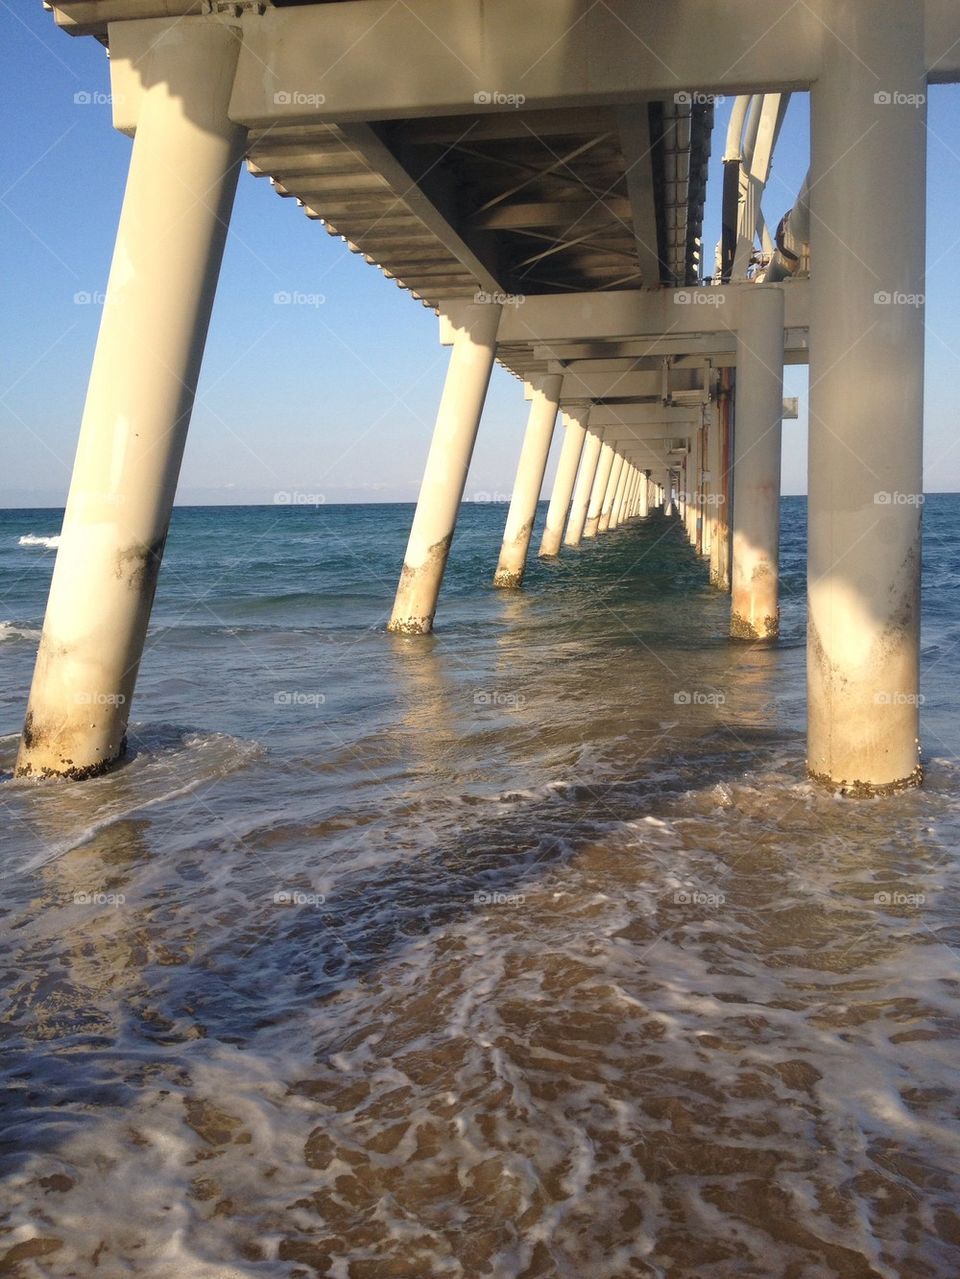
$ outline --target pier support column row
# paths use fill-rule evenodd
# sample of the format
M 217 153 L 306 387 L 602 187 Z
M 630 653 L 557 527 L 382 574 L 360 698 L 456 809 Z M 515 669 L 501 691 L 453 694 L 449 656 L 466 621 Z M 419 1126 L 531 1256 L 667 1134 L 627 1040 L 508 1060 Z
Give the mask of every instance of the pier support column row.
M 609 518 L 608 528 L 612 531 L 616 530 L 624 517 L 626 492 L 631 478 L 631 465 L 621 454 L 619 476 Z
M 540 557 L 555 557 L 559 552 L 586 438 L 589 405 L 572 407 L 564 412 L 564 437 L 547 514 L 539 553 Z
M 779 522 L 784 346 L 784 295 L 779 285 L 755 285 L 742 292 L 737 343 L 737 373 L 734 427 L 734 482 L 731 634 L 736 638 L 752 640 L 776 638 L 779 632 Z
M 640 480 L 638 494 L 638 516 L 641 518 L 648 518 L 650 511 L 650 472 L 647 470 L 642 470 L 640 474 Z
M 456 330 L 444 386 L 388 630 L 403 634 L 427 634 L 431 629 L 496 352 L 496 336 L 502 307 L 491 303 L 463 303 L 456 310 Z
M 583 535 L 603 444 L 604 428 L 593 428 L 588 426 L 573 494 L 571 507 L 563 544 L 573 547 L 578 546 Z
M 618 492 L 620 480 L 624 465 L 624 459 L 621 453 L 614 451 L 613 461 L 601 506 L 597 532 L 601 534 L 609 530 L 615 500 Z
M 614 462 L 614 450 L 612 441 L 604 439 L 601 449 L 590 493 L 587 512 L 582 534 L 584 538 L 592 538 L 597 535 L 602 509 Z
M 626 511 L 623 519 L 628 520 L 635 518 L 638 512 L 638 496 L 641 473 L 635 462 L 631 462 L 629 486 L 626 498 Z
M 493 582 L 495 587 L 516 588 L 521 585 L 557 416 L 562 375 L 548 375 L 532 383 L 530 413 L 519 460 L 498 563 Z
M 811 91 L 811 255 L 808 614 L 808 767 L 812 775 L 853 794 L 874 794 L 918 784 L 922 774 L 918 760 L 920 535 L 923 383 L 926 97 L 923 7 L 910 0 L 888 0 L 880 14 L 855 0 L 835 0 L 824 35 L 821 72 Z
M 125 192 L 58 551 L 16 767 L 18 775 L 84 777 L 99 773 L 124 754 L 129 713 L 159 572 L 246 135 L 227 116 L 240 45 L 238 31 L 220 20 L 193 18 L 123 23 L 128 49 L 139 40 L 143 89 Z

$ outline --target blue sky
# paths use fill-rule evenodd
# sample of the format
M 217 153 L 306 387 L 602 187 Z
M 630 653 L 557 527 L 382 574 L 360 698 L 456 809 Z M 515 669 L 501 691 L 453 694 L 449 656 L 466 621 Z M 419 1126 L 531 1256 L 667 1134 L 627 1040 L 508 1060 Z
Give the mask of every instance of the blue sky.
M 328 501 L 414 499 L 446 367 L 435 317 L 268 187 L 243 171 L 182 474 L 179 501 L 269 501 L 276 490 L 295 488 L 324 493 Z M 39 1 L 0 2 L 0 91 L 7 128 L 0 164 L 0 218 L 5 286 L 0 331 L 4 355 L 0 377 L 0 414 L 7 441 L 0 505 L 59 505 L 65 496 L 97 327 L 131 143 L 110 126 L 108 58 L 98 42 L 61 33 Z M 930 91 L 927 319 L 926 484 L 928 490 L 960 491 L 960 448 L 955 447 L 955 387 L 960 381 L 960 309 L 952 299 L 950 270 L 960 239 L 956 213 L 960 188 L 960 90 L 951 86 Z M 465 496 L 509 493 L 526 415 L 520 384 L 499 369 L 494 375 Z M 772 226 L 789 206 L 807 165 L 808 100 L 797 94 L 791 103 L 763 208 Z M 802 420 L 784 424 L 784 492 L 805 491 L 805 369 L 788 369 L 785 392 L 801 396 Z M 704 247 L 709 267 L 719 230 L 719 173 L 728 103 L 718 107 Z M 277 291 L 322 294 L 322 306 L 277 306 Z M 548 480 L 560 449 L 557 432 Z

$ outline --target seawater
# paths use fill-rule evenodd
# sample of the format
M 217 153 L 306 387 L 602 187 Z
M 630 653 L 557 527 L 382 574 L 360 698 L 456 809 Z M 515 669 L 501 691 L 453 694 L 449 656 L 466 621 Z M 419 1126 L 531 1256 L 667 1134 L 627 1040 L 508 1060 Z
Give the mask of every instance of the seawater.
M 432 638 L 393 638 L 385 630 L 412 511 L 406 505 L 177 509 L 133 709 L 128 763 L 84 784 L 23 783 L 10 778 L 60 525 L 57 510 L 0 512 L 0 818 L 2 833 L 2 1274 L 60 1277 L 410 1279 L 699 1277 L 953 1279 L 960 1271 L 960 1118 L 956 1101 L 960 988 L 958 692 L 960 685 L 960 496 L 932 495 L 925 507 L 923 790 L 886 800 L 846 801 L 809 785 L 804 775 L 804 499 L 783 501 L 783 638 L 777 647 L 736 644 L 727 637 L 728 607 L 675 525 L 657 516 L 529 569 L 522 593 L 490 589 L 505 507 L 464 507 Z

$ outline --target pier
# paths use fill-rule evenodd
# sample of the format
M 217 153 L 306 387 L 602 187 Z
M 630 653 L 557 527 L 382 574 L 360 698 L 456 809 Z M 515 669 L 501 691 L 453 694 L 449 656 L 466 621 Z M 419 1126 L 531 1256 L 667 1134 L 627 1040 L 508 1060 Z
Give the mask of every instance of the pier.
M 569 0 L 342 0 L 332 3 L 249 0 L 59 0 L 47 6 L 63 30 L 109 47 L 114 127 L 132 138 L 130 166 L 62 533 L 16 767 L 21 776 L 87 779 L 121 759 L 238 178 L 244 165 L 395 285 L 435 313 L 450 360 L 388 630 L 416 644 L 442 617 L 442 584 L 494 363 L 517 378 L 518 464 L 501 546 L 490 546 L 490 588 L 519 591 L 530 556 L 571 556 L 660 509 L 680 523 L 718 591 L 730 593 L 730 637 L 749 644 L 777 643 L 781 429 L 795 408 L 782 397 L 784 364 L 809 364 L 808 774 L 853 797 L 894 792 L 921 783 L 918 708 L 926 101 L 929 84 L 960 81 L 960 12 L 947 0 L 675 3 Z M 788 96 L 811 94 L 810 174 L 788 208 L 765 197 Z M 718 262 L 701 236 L 716 95 L 736 98 L 724 146 L 724 226 Z M 550 449 L 561 450 L 541 543 L 532 537 Z

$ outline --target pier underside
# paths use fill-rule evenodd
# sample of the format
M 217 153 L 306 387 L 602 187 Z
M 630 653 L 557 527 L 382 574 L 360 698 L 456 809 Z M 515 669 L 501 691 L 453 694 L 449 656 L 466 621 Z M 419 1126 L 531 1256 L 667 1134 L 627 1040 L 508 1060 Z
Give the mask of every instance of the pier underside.
M 927 83 L 960 78 L 960 20 L 947 0 L 894 0 L 879 13 L 863 0 L 800 6 L 777 0 L 759 20 L 748 0 L 703 5 L 490 0 L 200 3 L 196 0 L 61 0 L 51 6 L 62 28 L 110 47 L 114 126 L 134 137 L 130 175 L 18 769 L 24 775 L 88 776 L 120 757 L 183 449 L 239 162 L 437 316 L 450 363 L 389 629 L 407 637 L 431 631 L 492 368 L 499 363 L 523 385 L 530 410 L 493 585 L 521 588 L 551 446 L 562 442 L 539 555 L 570 554 L 659 510 L 681 523 L 719 591 L 731 591 L 731 637 L 765 644 L 777 640 L 779 467 L 784 363 L 810 363 L 809 772 L 852 795 L 888 792 L 919 781 L 917 705 L 925 103 Z M 763 209 L 763 198 L 790 93 L 809 90 L 814 115 L 809 178 L 792 209 Z M 724 230 L 716 264 L 701 242 L 717 94 L 735 98 L 724 154 Z M 918 305 L 883 305 L 902 296 L 922 299 Z M 94 618 L 87 600 L 107 601 Z

